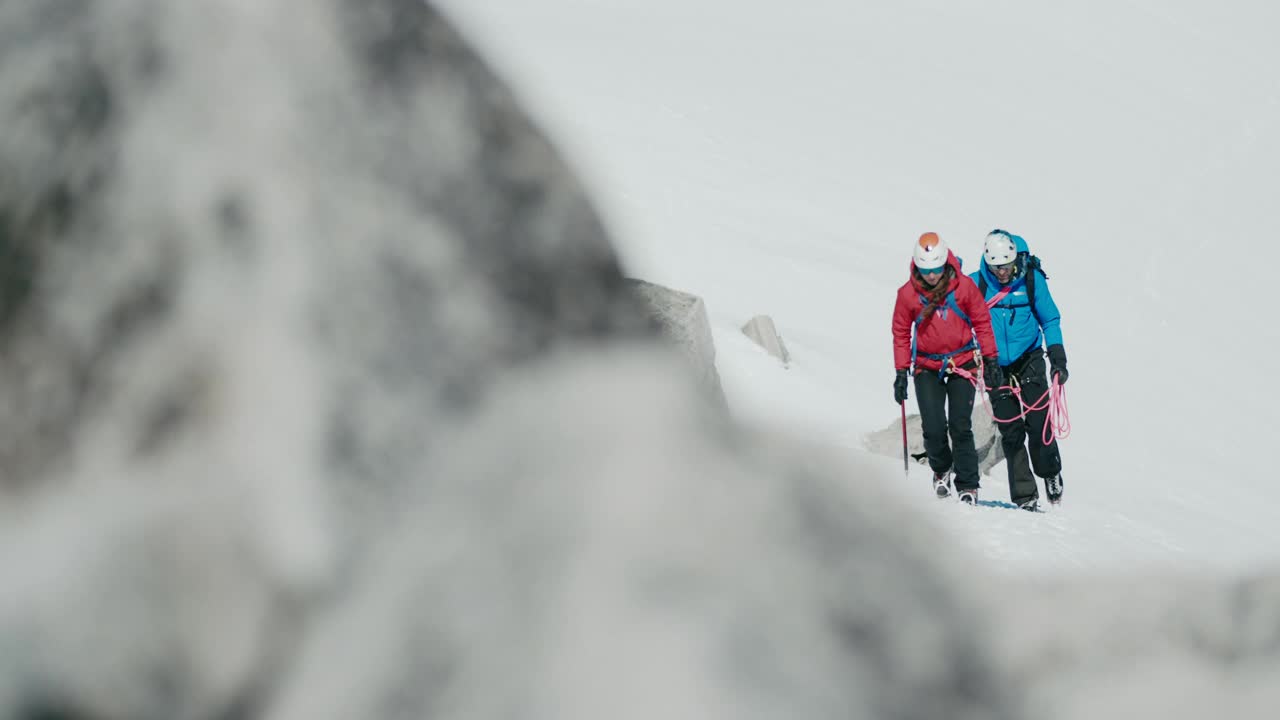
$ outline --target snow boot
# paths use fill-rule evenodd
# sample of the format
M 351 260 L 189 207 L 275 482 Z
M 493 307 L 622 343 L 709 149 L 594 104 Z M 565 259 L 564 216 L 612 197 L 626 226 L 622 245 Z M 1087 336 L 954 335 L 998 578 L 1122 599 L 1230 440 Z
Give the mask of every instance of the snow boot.
M 1056 505 L 1060 504 L 1063 492 L 1063 481 L 1062 474 L 1060 473 L 1050 478 L 1045 478 L 1045 487 L 1047 496 L 1051 504 Z
M 960 502 L 968 505 L 975 506 L 977 505 L 977 489 L 967 489 L 959 491 L 958 495 Z
M 933 478 L 933 485 L 936 497 L 940 499 L 944 499 L 951 496 L 952 488 L 952 476 L 950 470 L 940 473 L 935 472 Z

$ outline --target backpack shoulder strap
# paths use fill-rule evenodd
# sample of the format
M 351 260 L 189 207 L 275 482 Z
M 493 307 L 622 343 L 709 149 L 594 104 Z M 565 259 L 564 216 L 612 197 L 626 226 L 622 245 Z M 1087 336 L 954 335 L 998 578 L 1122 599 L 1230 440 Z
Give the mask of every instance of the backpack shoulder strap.
M 1044 272 L 1041 259 L 1034 255 L 1028 254 L 1026 261 L 1026 284 L 1028 299 L 1034 310 L 1035 300 L 1035 286 L 1034 277 L 1037 271 L 1047 280 L 1049 276 Z
M 955 298 L 955 292 L 953 291 L 948 293 L 946 300 L 946 304 L 962 319 L 972 328 L 972 323 L 968 315 L 961 310 L 958 305 Z
M 1035 275 L 1038 271 L 1042 274 L 1038 267 L 1028 273 L 1025 282 L 1029 308 L 1038 325 L 1043 326 L 1043 324 L 1036 308 L 1035 293 L 1036 282 L 1034 280 Z
M 967 314 L 961 310 L 955 298 L 955 290 L 948 292 L 943 304 L 950 309 L 967 324 L 972 328 L 972 322 Z M 923 310 L 918 314 L 914 324 L 918 327 L 923 323 Z M 920 298 L 923 305 L 927 305 L 928 299 L 921 293 Z

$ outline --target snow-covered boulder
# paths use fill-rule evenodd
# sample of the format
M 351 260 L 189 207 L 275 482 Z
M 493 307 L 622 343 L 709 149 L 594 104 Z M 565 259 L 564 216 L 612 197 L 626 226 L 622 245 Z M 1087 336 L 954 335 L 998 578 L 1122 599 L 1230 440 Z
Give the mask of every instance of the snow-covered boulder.
M 637 279 L 628 279 L 629 286 L 663 336 L 675 344 L 686 358 L 700 386 L 716 406 L 723 408 L 727 406 L 716 364 L 716 355 L 713 337 L 704 300 L 696 295 Z
M 985 404 L 977 397 L 972 415 L 972 424 L 976 448 L 978 453 L 980 472 L 989 477 L 991 469 L 1004 459 L 998 428 Z M 867 435 L 864 439 L 864 444 L 867 449 L 878 454 L 898 458 L 902 456 L 902 433 L 900 416 L 883 429 Z M 909 413 L 907 417 L 908 452 L 912 460 L 926 464 L 920 416 L 916 413 Z M 996 481 L 1004 482 L 1005 478 L 1000 476 Z

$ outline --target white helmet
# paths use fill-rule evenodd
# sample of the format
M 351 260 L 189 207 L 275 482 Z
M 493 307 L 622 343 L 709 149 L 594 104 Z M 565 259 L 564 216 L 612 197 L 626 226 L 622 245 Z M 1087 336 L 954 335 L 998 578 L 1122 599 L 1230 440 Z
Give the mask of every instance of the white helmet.
M 914 250 L 914 265 L 921 270 L 935 270 L 946 265 L 948 257 L 948 247 L 935 232 L 927 232 L 921 235 Z
M 994 231 L 985 238 L 983 257 L 989 267 L 1004 265 L 1015 261 L 1017 257 L 1017 249 L 1015 243 L 1009 235 L 1000 231 Z

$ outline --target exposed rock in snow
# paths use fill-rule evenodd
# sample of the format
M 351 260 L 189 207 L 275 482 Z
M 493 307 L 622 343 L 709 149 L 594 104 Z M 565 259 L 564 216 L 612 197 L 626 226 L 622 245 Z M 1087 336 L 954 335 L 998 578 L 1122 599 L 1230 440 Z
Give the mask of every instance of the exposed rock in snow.
M 789 365 L 791 360 L 790 355 L 781 337 L 778 333 L 772 318 L 766 315 L 757 315 L 742 327 L 742 331 L 745 335 L 767 351 L 770 355 L 778 359 L 785 365 Z
M 656 322 L 664 336 L 673 341 L 688 359 L 699 384 L 716 405 L 722 408 L 727 407 L 716 364 L 716 351 L 705 304 L 699 296 L 640 280 L 628 280 L 629 285 L 641 299 L 651 318 Z

